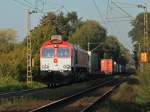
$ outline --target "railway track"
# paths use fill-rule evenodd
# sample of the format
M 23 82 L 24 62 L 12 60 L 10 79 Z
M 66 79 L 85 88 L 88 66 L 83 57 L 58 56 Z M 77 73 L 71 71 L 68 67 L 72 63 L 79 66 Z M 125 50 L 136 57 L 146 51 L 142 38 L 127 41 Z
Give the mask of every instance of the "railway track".
M 0 93 L 0 101 L 4 99 L 9 99 L 10 98 L 17 97 L 25 95 L 29 93 L 34 93 L 42 91 L 48 89 L 47 87 L 42 87 L 44 88 L 31 89 L 21 90 L 10 92 L 4 93 Z M 101 82 L 102 81 L 107 80 L 105 79 L 110 79 L 108 77 L 104 79 L 103 79 L 99 81 L 99 80 L 95 82 L 96 83 L 92 85 L 94 85 Z M 65 84 L 60 86 L 54 87 L 56 88 L 64 86 L 68 86 L 70 84 Z
M 0 94 L 0 100 L 5 99 L 7 99 L 13 97 L 17 97 L 30 93 L 32 93 L 45 90 L 47 88 L 45 87 L 41 88 L 34 89 L 20 90 L 11 92 L 5 93 Z
M 63 112 L 61 111 L 70 112 L 75 112 L 79 111 L 83 112 L 87 112 L 92 109 L 95 104 L 100 100 L 102 99 L 114 90 L 117 86 L 121 84 L 122 81 L 118 81 L 115 79 L 116 80 L 112 80 L 106 81 L 100 84 L 95 86 L 82 91 L 72 95 L 68 97 L 63 98 L 59 100 L 52 102 L 48 104 L 32 110 L 28 112 Z

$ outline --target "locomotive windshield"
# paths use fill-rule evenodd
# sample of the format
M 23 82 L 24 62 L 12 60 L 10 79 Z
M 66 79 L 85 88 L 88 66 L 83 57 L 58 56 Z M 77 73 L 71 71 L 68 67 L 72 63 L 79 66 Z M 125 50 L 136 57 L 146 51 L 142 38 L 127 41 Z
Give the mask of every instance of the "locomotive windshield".
M 58 48 L 58 57 L 68 57 L 69 55 L 69 49 L 67 48 Z
M 54 57 L 54 48 L 43 48 L 42 52 L 42 56 L 46 58 L 50 58 Z

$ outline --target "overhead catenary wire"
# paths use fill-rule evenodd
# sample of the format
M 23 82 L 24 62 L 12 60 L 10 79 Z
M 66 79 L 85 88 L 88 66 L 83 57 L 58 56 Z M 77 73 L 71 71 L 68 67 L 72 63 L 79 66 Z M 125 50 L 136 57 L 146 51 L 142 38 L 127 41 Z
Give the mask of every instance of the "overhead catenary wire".
M 112 0 L 111 1 L 111 3 L 119 9 L 125 14 L 131 18 L 135 18 L 134 17 L 121 7 L 118 5 L 117 4 L 117 3 Z
M 108 18 L 107 22 L 121 22 L 125 21 L 123 22 L 128 21 L 132 21 L 129 19 L 124 19 L 120 20 L 122 19 L 118 20 L 114 20 L 116 19 L 112 20 L 112 18 L 110 21 Z
M 30 2 L 28 0 L 24 0 L 26 3 L 33 7 L 34 5 Z
M 121 5 L 121 4 L 125 6 L 125 5 L 128 6 L 133 6 L 131 7 L 136 6 L 139 4 L 128 3 L 126 2 L 121 2 L 115 1 L 115 3 L 117 3 Z
M 26 8 L 26 7 L 30 8 L 34 8 L 31 6 L 30 5 L 18 0 L 12 0 L 15 2 L 21 5 Z
M 111 4 L 110 3 L 107 7 L 107 18 L 106 19 L 110 18 L 108 19 L 113 18 L 113 19 L 116 18 L 116 19 L 119 18 L 129 18 L 129 16 L 125 13 L 123 13 L 120 9 L 118 10 L 118 7 L 114 6 Z M 109 12 L 109 8 L 110 10 L 111 11 L 117 13 L 118 12 L 119 16 L 114 16 L 110 17 L 108 14 Z M 111 0 L 107 0 L 109 1 Z M 132 6 L 132 8 L 133 8 L 133 7 Z M 120 17 L 120 15 L 121 15 L 121 16 Z
M 109 5 L 110 0 L 108 0 L 106 8 L 106 16 L 108 16 L 108 12 L 110 5 L 109 7 L 110 3 Z
M 108 0 L 106 8 L 106 14 L 107 16 L 106 21 L 109 23 L 118 23 L 114 26 L 116 27 L 116 25 L 120 22 L 128 22 L 132 20 L 130 19 L 129 19 L 128 15 L 127 15 L 121 12 L 123 11 L 120 11 L 120 8 L 118 11 L 118 7 L 114 6 L 113 5 L 111 1 L 113 0 Z M 120 34 L 119 33 L 118 30 L 116 30 L 114 29 L 116 33 Z M 111 14 L 114 12 L 116 14 Z M 114 17 L 110 17 L 110 15 L 112 16 Z
M 96 0 L 92 0 L 95 7 L 98 13 L 98 14 L 101 19 L 100 21 L 102 21 L 105 25 L 105 20 L 104 22 L 103 17 L 99 8 L 98 7 L 96 2 L 94 1 Z
M 18 4 L 22 5 L 23 7 L 29 9 L 33 11 L 34 9 L 34 12 L 43 13 L 43 10 L 41 10 L 38 8 L 34 7 L 34 5 L 30 2 L 26 0 L 21 1 L 17 0 L 12 0 Z M 24 1 L 24 2 L 23 3 L 23 1 Z
M 49 3 L 50 3 L 56 6 L 60 6 L 58 7 L 60 10 L 60 7 L 66 11 L 66 12 L 70 12 L 67 7 L 66 8 L 64 4 L 56 3 L 53 1 L 49 0 L 45 0 L 46 3 L 44 4 L 47 5 L 49 8 Z M 59 12 L 57 10 L 54 12 Z
M 110 28 L 110 33 L 114 34 L 114 33 L 109 22 L 108 21 L 104 21 L 106 20 L 102 17 L 104 17 L 101 12 L 98 6 L 97 5 L 96 1 L 94 0 L 92 0 L 95 7 L 100 18 L 100 21 L 102 21 L 102 23 L 106 25 L 109 30 Z

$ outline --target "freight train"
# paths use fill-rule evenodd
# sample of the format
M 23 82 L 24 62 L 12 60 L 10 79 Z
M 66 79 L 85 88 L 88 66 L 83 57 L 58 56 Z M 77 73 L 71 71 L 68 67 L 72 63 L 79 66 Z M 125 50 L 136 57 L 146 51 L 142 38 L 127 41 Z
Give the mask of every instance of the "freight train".
M 46 82 L 48 86 L 54 85 L 56 84 L 60 84 L 72 82 L 82 75 L 84 73 L 88 78 L 91 74 L 95 74 L 99 75 L 103 73 L 105 74 L 120 73 L 124 70 L 124 67 L 123 66 L 118 64 L 114 61 L 111 59 L 105 59 L 99 60 L 97 55 L 80 48 L 79 46 L 75 45 L 72 44 L 67 41 L 62 40 L 62 37 L 59 35 L 53 35 L 51 38 L 51 40 L 49 40 L 43 43 L 40 49 L 40 70 L 42 74 L 44 82 Z

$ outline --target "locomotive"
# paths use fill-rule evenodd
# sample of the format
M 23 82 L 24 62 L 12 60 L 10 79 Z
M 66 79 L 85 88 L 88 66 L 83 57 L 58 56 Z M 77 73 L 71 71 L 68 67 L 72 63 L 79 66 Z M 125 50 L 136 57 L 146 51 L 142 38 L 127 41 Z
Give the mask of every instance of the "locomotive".
M 51 40 L 44 42 L 40 49 L 40 69 L 44 77 L 46 77 L 46 80 L 47 84 L 55 84 L 59 83 L 60 84 L 68 82 L 71 82 L 76 76 L 76 74 L 83 72 L 85 73 L 88 72 L 89 66 L 89 56 L 87 52 L 79 47 L 71 44 L 68 42 L 61 39 L 63 38 L 59 35 L 53 35 L 51 38 Z
M 94 76 L 91 74 L 95 74 L 96 76 L 100 76 L 100 75 L 104 74 L 123 73 L 121 72 L 125 71 L 125 67 L 117 63 L 111 59 L 103 59 L 99 60 L 97 55 L 93 53 L 80 48 L 79 46 L 75 45 L 72 44 L 67 41 L 62 40 L 62 37 L 59 35 L 53 35 L 51 38 L 51 40 L 49 40 L 43 43 L 40 49 L 40 69 L 42 76 L 43 79 L 42 80 L 49 86 L 53 86 L 57 84 L 64 84 L 75 81 L 78 77 L 85 75 L 87 76 L 85 77 L 89 77 Z

